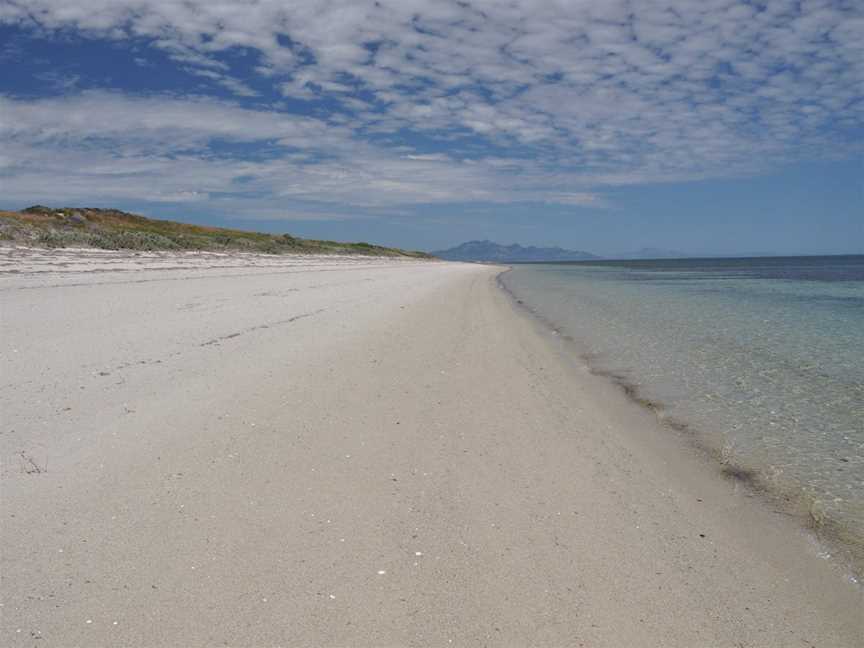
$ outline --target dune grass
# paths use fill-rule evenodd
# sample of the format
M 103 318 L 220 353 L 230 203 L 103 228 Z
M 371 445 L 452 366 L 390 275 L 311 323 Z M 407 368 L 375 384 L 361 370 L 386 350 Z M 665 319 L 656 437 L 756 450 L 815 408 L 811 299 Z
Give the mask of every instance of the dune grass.
M 56 208 L 37 205 L 18 212 L 0 211 L 0 240 L 20 245 L 55 248 L 72 247 L 88 247 L 117 250 L 122 249 L 145 251 L 172 250 L 238 251 L 271 254 L 345 254 L 421 258 L 432 258 L 426 253 L 379 246 L 363 242 L 351 243 L 297 238 L 288 234 L 274 234 L 196 225 L 172 221 L 154 219 L 113 209 L 89 208 Z

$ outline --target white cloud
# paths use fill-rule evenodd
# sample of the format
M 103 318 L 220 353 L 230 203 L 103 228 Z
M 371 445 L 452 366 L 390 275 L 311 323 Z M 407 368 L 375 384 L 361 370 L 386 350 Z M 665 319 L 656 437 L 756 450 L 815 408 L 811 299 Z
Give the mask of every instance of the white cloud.
M 0 123 L 0 135 L 37 143 L 97 139 L 138 143 L 143 146 L 173 150 L 204 145 L 215 139 L 242 141 L 278 140 L 287 146 L 309 147 L 313 142 L 321 147 L 341 143 L 348 131 L 314 118 L 266 111 L 251 110 L 205 98 L 176 98 L 161 96 L 134 96 L 105 92 L 87 92 L 67 97 L 25 101 L 0 97 L 0 113 L 4 118 Z
M 187 71 L 195 75 L 210 79 L 230 91 L 235 95 L 241 97 L 252 97 L 259 96 L 258 92 L 245 83 L 228 75 L 217 72 L 207 69 L 187 68 Z
M 429 202 L 543 201 L 578 206 L 603 206 L 603 186 L 706 178 L 758 172 L 800 159 L 860 154 L 864 109 L 864 9 L 859 3 L 824 0 L 774 0 L 761 6 L 735 0 L 620 0 L 425 2 L 418 0 L 335 0 L 329 3 L 219 0 L 29 0 L 26 6 L 0 1 L 0 21 L 40 30 L 73 29 L 97 39 L 143 38 L 186 67 L 243 97 L 256 97 L 250 79 L 237 78 L 219 54 L 239 46 L 259 53 L 254 80 L 292 98 L 333 100 L 340 108 L 320 117 L 292 115 L 273 105 L 256 110 L 200 97 L 125 96 L 112 92 L 85 93 L 63 99 L 26 100 L 7 98 L 1 105 L 0 135 L 7 141 L 4 195 L 18 195 L 57 182 L 66 196 L 118 195 L 142 199 L 141 178 L 147 178 L 152 196 L 188 196 L 211 201 L 221 193 L 247 191 L 274 203 L 284 199 L 374 207 Z M 266 146 L 268 155 L 243 159 L 218 144 L 223 141 Z M 432 150 L 410 146 L 412 133 L 440 143 Z
M 599 207 L 606 207 L 606 202 L 596 194 L 585 192 L 574 192 L 566 193 L 557 194 L 551 193 L 546 198 L 546 202 L 553 204 L 568 205 Z
M 530 163 L 511 161 L 521 172 L 502 187 L 501 165 L 498 159 L 461 162 L 441 154 L 414 154 L 372 146 L 356 138 L 350 130 L 310 118 L 245 109 L 201 98 L 131 97 L 112 93 L 90 92 L 68 98 L 31 101 L 0 99 L 0 136 L 5 140 L 6 164 L 3 196 L 8 200 L 85 200 L 95 197 L 142 201 L 215 201 L 219 195 L 246 194 L 262 205 L 284 210 L 285 201 L 378 208 L 401 204 L 474 201 L 499 202 L 546 199 L 550 178 Z M 215 141 L 231 144 L 260 144 L 269 155 L 238 157 L 229 151 L 219 154 Z

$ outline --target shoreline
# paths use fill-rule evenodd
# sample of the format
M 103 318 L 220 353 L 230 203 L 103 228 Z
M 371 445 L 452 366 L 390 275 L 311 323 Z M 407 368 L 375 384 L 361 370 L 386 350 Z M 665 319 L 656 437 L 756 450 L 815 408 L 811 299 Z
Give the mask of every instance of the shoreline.
M 137 270 L 136 283 L 107 283 L 111 272 L 2 275 L 5 376 L 15 376 L 0 386 L 3 509 L 0 636 L 7 645 L 101 645 L 396 645 L 785 646 L 807 641 L 824 646 L 854 646 L 864 635 L 861 591 L 843 578 L 787 515 L 765 517 L 763 501 L 712 472 L 642 408 L 570 356 L 498 287 L 499 267 L 436 262 L 256 270 L 214 281 L 219 269 Z M 48 470 L 24 471 L 20 451 Z
M 508 296 L 516 310 L 523 313 L 537 322 L 543 334 L 559 344 L 562 355 L 584 365 L 591 374 L 599 377 L 615 387 L 631 402 L 653 415 L 659 425 L 689 448 L 723 479 L 730 480 L 763 500 L 766 516 L 779 511 L 795 518 L 803 531 L 814 534 L 814 540 L 824 547 L 823 555 L 829 556 L 845 579 L 864 589 L 864 538 L 851 535 L 849 531 L 829 517 L 819 515 L 814 509 L 812 503 L 800 490 L 767 481 L 757 470 L 739 459 L 733 460 L 725 456 L 721 449 L 711 443 L 699 429 L 689 422 L 667 415 L 665 403 L 641 395 L 640 385 L 617 373 L 597 367 L 581 347 L 579 341 L 563 331 L 559 325 L 523 302 L 505 282 L 504 276 L 513 269 L 509 267 L 496 277 L 498 287 Z

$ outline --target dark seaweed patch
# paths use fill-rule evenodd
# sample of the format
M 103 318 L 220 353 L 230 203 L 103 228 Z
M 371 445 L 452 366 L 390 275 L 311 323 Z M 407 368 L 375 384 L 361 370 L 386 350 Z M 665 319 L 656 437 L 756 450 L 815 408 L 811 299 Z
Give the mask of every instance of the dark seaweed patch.
M 624 375 L 607 370 L 600 369 L 589 365 L 589 371 L 594 375 L 605 377 L 613 382 L 616 386 L 620 388 L 629 399 L 639 405 L 657 414 L 665 410 L 665 405 L 661 402 L 641 395 L 639 385 L 631 381 Z
M 664 417 L 663 422 L 669 427 L 674 430 L 678 432 L 690 434 L 694 434 L 694 431 L 691 426 L 687 423 L 678 419 Z
M 723 476 L 735 481 L 743 484 L 750 488 L 756 489 L 759 485 L 758 477 L 754 471 L 738 466 L 730 464 L 724 464 L 721 470 Z

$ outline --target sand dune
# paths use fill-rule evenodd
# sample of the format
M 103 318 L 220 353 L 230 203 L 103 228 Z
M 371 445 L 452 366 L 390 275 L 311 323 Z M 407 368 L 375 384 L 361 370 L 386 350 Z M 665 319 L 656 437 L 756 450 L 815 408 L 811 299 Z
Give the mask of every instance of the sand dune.
M 728 480 L 609 385 L 579 366 L 496 286 L 497 267 L 363 258 L 129 254 L 87 251 L 31 252 L 5 250 L 0 268 L 3 356 L 0 390 L 2 470 L 2 645 L 14 646 L 476 646 L 855 646 L 864 643 L 862 595 L 804 531 Z

